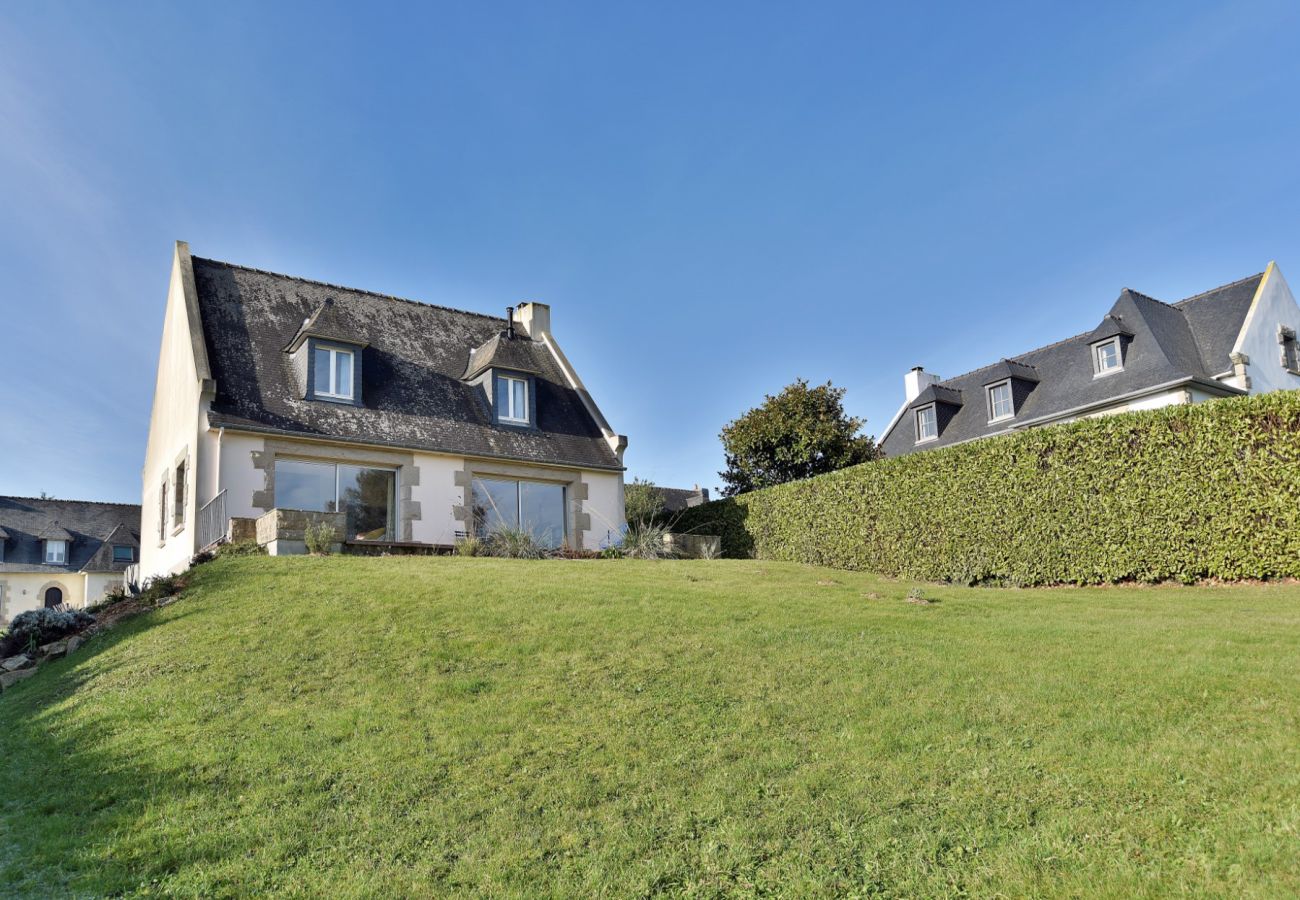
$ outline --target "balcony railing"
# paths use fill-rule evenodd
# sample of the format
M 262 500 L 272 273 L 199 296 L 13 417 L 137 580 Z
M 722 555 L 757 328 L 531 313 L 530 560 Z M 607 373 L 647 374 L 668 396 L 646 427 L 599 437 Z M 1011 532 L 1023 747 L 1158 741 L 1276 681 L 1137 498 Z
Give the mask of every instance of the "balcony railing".
M 226 491 L 222 490 L 199 510 L 197 518 L 197 551 L 207 550 L 226 538 L 229 521 L 226 515 Z

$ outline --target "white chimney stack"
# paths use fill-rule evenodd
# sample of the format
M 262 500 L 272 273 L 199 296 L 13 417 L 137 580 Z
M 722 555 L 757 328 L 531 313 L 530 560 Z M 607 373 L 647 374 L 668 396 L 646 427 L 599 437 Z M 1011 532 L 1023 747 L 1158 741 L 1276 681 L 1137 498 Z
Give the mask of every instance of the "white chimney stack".
M 550 307 L 546 304 L 534 302 L 523 302 L 518 305 L 514 312 L 514 321 L 517 329 L 524 335 L 534 340 L 541 340 L 542 336 L 550 334 Z
M 918 366 L 913 368 L 904 376 L 905 394 L 906 403 L 916 399 L 928 386 L 937 383 L 941 380 L 939 376 L 924 371 L 922 367 Z

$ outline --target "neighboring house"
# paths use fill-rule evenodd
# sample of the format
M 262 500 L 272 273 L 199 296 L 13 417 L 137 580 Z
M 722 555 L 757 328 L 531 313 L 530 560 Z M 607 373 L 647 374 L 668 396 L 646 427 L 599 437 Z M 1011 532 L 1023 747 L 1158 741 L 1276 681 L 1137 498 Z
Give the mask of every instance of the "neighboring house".
M 1300 388 L 1300 362 L 1297 355 L 1300 309 L 1275 263 L 1269 263 L 1266 271 L 1169 305 L 1126 288 L 1094 330 L 954 378 L 944 379 L 916 367 L 904 377 L 905 401 L 879 441 L 886 455 L 895 456 L 1038 426 L 1111 413 L 1198 402 L 1212 398 Z
M 667 513 L 677 513 L 689 508 L 701 505 L 709 501 L 709 492 L 707 488 L 700 488 L 698 484 L 692 489 L 683 489 L 669 488 L 656 486 L 655 490 L 663 500 L 663 511 Z
M 83 607 L 99 600 L 110 588 L 121 586 L 126 568 L 139 560 L 139 535 L 141 508 L 137 505 L 0 496 L 0 624 L 6 624 L 19 613 L 33 609 L 63 605 Z
M 528 528 L 542 544 L 595 549 L 619 532 L 624 523 L 622 455 L 627 441 L 611 429 L 551 333 L 549 306 L 526 302 L 499 318 L 193 257 L 184 242 L 175 246 L 143 478 L 142 578 L 185 568 L 193 555 L 224 535 L 252 531 L 275 552 L 301 552 L 301 533 L 275 532 L 293 518 L 272 511 L 333 512 L 347 541 L 375 548 L 446 547 L 466 533 L 508 525 Z

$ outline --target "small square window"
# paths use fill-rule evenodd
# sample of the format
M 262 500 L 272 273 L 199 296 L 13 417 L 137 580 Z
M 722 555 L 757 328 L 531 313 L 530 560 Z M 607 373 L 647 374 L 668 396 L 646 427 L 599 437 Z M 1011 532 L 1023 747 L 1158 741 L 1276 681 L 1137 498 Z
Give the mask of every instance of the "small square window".
M 1097 376 L 1121 370 L 1122 366 L 1119 338 L 1112 339 L 1095 345 L 1094 350 L 1095 368 Z
M 991 385 L 988 389 L 989 397 L 989 418 L 991 422 L 1015 416 L 1012 391 L 1010 381 L 1005 381 L 998 384 Z
M 917 443 L 937 439 L 937 425 L 936 408 L 931 404 L 916 411 L 916 421 Z
M 113 545 L 112 552 L 114 562 L 123 562 L 130 563 L 134 562 L 134 548 L 128 545 Z

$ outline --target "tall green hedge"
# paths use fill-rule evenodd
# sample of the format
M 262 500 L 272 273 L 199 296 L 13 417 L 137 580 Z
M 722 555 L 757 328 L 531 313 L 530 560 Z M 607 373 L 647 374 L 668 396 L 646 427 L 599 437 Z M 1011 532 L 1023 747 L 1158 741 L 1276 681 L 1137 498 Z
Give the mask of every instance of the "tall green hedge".
M 676 529 L 722 534 L 724 555 L 802 562 L 929 580 L 1031 584 L 1300 577 L 1300 391 L 1291 391 L 1091 419 L 879 461 L 689 509 Z

